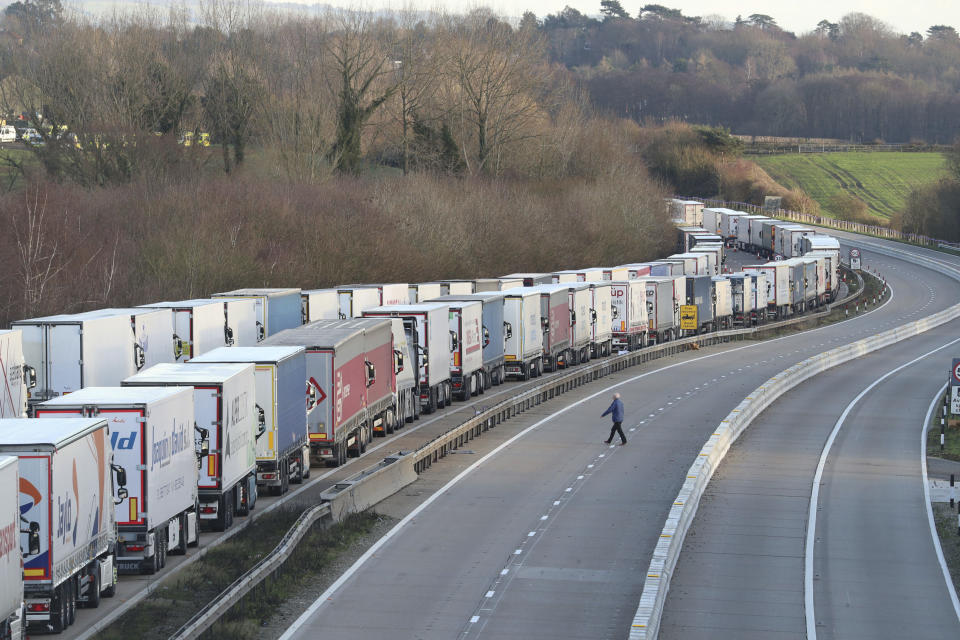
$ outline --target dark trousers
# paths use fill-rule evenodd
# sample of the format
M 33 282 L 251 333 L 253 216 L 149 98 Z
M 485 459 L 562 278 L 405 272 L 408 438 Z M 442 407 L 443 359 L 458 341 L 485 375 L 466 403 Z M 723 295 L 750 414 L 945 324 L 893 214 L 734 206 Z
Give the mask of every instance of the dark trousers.
M 619 434 L 622 443 L 626 443 L 626 438 L 622 430 L 621 426 L 621 422 L 614 422 L 611 428 L 610 434 L 606 442 L 609 444 L 612 440 L 615 434 Z

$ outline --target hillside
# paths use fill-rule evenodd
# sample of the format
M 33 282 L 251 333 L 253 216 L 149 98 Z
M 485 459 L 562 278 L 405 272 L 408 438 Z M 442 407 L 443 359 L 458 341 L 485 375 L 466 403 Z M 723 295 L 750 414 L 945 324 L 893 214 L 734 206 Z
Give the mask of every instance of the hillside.
M 908 196 L 914 188 L 933 181 L 944 174 L 944 158 L 939 153 L 857 152 L 842 153 L 773 155 L 751 158 L 784 187 L 803 190 L 819 203 L 827 214 L 830 209 L 830 198 L 838 193 L 845 192 L 864 201 L 873 215 L 885 220 L 904 208 Z

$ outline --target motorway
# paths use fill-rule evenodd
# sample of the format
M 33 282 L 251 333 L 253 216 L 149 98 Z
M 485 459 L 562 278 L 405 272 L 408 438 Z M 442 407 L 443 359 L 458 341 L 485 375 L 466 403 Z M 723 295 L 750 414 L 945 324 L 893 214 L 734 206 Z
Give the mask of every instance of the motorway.
M 746 394 L 773 375 L 814 354 L 936 312 L 960 301 L 958 282 L 910 262 L 864 250 L 864 263 L 885 275 L 895 294 L 891 302 L 867 315 L 810 332 L 670 361 L 658 361 L 647 369 L 622 373 L 515 419 L 517 434 L 477 460 L 399 523 L 377 549 L 356 564 L 283 636 L 294 638 L 623 638 L 628 635 L 649 561 L 666 516 L 693 459 L 719 422 Z M 850 546 L 862 556 L 873 555 L 862 541 L 851 545 L 851 535 L 864 537 L 884 555 L 904 551 L 883 545 L 876 529 L 914 518 L 913 513 L 891 515 L 891 507 L 915 503 L 907 486 L 917 477 L 903 476 L 903 490 L 874 490 L 897 452 L 919 464 L 919 422 L 933 391 L 919 382 L 926 376 L 939 388 L 951 351 L 946 348 L 916 377 L 921 409 L 885 388 L 874 390 L 889 402 L 883 416 L 900 416 L 899 424 L 909 424 L 911 449 L 892 438 L 866 462 L 873 476 L 858 471 L 857 445 L 874 426 L 867 413 L 852 412 L 834 453 L 842 453 L 849 441 L 849 463 L 837 457 L 823 475 L 827 484 L 848 477 L 859 483 L 824 492 L 813 558 L 820 575 L 814 590 L 821 633 L 838 628 L 838 638 L 860 619 L 845 618 L 842 603 L 853 602 L 852 584 L 860 580 L 872 581 L 887 602 L 901 592 L 884 590 L 877 577 L 843 569 L 856 563 Z M 755 499 L 754 511 L 763 530 L 774 522 L 802 541 L 813 472 L 801 463 L 812 455 L 814 468 L 825 438 L 798 427 L 810 422 L 832 427 L 850 399 L 887 369 L 955 338 L 956 323 L 859 360 L 804 384 L 762 416 L 761 422 L 798 396 L 790 420 L 781 420 L 782 436 L 766 446 L 798 452 L 788 460 L 756 458 L 742 477 L 770 485 L 776 472 L 797 476 L 787 517 L 762 520 L 776 499 Z M 711 613 L 679 608 L 671 598 L 664 622 L 664 637 L 682 637 L 699 622 L 704 638 L 715 631 Z M 624 395 L 628 446 L 604 446 L 609 423 L 599 418 L 614 388 Z M 804 635 L 802 561 L 799 586 L 800 609 L 784 607 L 785 627 Z M 757 544 L 743 543 L 741 557 L 755 563 Z M 715 577 L 703 555 L 691 563 Z M 922 556 L 920 544 L 912 538 L 905 543 Z M 672 593 L 682 594 L 680 568 Z M 887 576 L 903 568 L 879 566 Z M 862 601 L 860 614 L 876 605 Z

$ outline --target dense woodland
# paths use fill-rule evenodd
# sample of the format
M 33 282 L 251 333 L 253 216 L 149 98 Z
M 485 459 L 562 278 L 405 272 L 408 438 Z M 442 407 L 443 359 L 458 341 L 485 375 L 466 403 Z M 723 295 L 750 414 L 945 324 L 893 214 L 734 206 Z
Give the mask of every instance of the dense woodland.
M 868 15 L 853 12 L 835 23 L 823 20 L 801 35 L 779 29 L 775 17 L 759 14 L 740 17 L 731 24 L 717 18 L 689 17 L 661 5 L 647 5 L 633 16 L 616 0 L 601 0 L 602 19 L 591 18 L 569 7 L 536 23 L 546 39 L 551 59 L 576 72 L 595 104 L 615 114 L 644 122 L 660 122 L 675 118 L 693 123 L 720 125 L 742 134 L 834 138 L 862 143 L 923 141 L 949 145 L 960 131 L 960 38 L 953 27 L 933 24 L 925 33 L 901 34 Z

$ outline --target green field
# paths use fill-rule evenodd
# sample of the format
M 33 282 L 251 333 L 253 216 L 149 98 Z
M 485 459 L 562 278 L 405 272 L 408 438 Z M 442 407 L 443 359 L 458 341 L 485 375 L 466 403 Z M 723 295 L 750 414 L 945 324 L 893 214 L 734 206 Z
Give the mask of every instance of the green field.
M 801 189 L 820 204 L 825 213 L 829 213 L 831 197 L 842 192 L 846 192 L 864 201 L 872 214 L 885 219 L 904 208 L 908 196 L 913 188 L 936 180 L 945 171 L 943 155 L 933 152 L 840 152 L 832 153 L 791 154 L 751 157 L 780 185 L 792 189 Z

